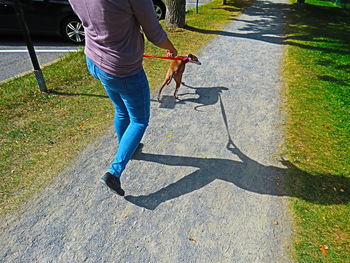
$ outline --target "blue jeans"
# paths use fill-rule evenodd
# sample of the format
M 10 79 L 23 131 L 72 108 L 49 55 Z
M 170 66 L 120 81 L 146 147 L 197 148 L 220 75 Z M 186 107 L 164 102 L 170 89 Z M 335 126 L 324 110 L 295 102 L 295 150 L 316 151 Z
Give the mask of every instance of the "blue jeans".
M 90 72 L 95 78 L 99 79 L 113 103 L 115 108 L 114 124 L 119 144 L 118 150 L 114 160 L 108 171 L 115 176 L 120 177 L 128 162 L 130 160 L 138 146 L 143 136 L 149 121 L 150 115 L 150 93 L 148 81 L 143 69 L 134 75 L 126 77 L 120 78 L 106 73 L 98 67 L 87 57 L 87 65 Z

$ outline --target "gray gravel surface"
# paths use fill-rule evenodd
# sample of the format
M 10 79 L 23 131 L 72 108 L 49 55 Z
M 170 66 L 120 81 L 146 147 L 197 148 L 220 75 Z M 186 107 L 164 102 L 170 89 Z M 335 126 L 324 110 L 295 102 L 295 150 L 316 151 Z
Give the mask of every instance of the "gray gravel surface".
M 262 262 L 290 262 L 287 248 L 291 231 L 290 220 L 284 197 L 283 179 L 286 169 L 278 161 L 278 145 L 283 142 L 279 127 L 281 121 L 279 92 L 282 82 L 280 75 L 282 20 L 286 0 L 258 1 L 241 16 L 228 25 L 222 32 L 206 32 L 220 34 L 198 54 L 203 66 L 188 64 L 184 78 L 187 87 L 181 87 L 179 94 L 180 100 L 175 102 L 171 97 L 174 86 L 166 87 L 161 103 L 152 100 L 152 120 L 143 141 L 145 145 L 142 151 L 129 164 L 121 180 L 127 195 L 125 199 L 110 193 L 99 181 L 114 156 L 116 141 L 112 130 L 87 148 L 57 178 L 56 182 L 26 204 L 25 208 L 2 219 L 0 226 L 0 262 L 80 262 Z

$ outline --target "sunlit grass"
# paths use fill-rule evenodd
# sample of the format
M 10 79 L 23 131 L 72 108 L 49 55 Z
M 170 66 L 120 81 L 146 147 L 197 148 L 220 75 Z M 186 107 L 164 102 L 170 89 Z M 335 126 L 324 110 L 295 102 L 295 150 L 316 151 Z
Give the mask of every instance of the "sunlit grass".
M 291 171 L 298 174 L 292 178 L 300 178 L 290 183 L 291 195 L 304 198 L 294 198 L 292 202 L 292 208 L 295 214 L 296 222 L 296 239 L 295 254 L 296 262 L 350 262 L 350 205 L 349 201 L 350 191 L 350 18 L 348 11 L 337 8 L 321 7 L 313 4 L 320 4 L 309 0 L 306 5 L 293 5 L 289 14 L 288 39 L 288 45 L 284 62 L 284 75 L 286 82 L 286 95 L 288 115 L 287 124 L 287 143 L 289 159 L 299 170 Z M 320 246 L 327 246 L 326 254 L 322 253 Z M 322 187 L 314 187 L 317 179 Z M 305 200 L 319 200 L 318 204 Z M 302 177 L 302 173 L 311 175 Z

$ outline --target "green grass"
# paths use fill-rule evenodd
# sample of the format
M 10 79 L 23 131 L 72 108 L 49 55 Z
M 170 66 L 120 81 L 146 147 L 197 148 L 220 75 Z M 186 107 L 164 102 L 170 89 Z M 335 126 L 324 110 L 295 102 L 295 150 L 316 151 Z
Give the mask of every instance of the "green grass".
M 341 6 L 332 1 L 328 0 L 306 0 L 305 2 L 310 5 L 322 6 L 329 7 L 339 7 Z
M 327 2 L 321 1 L 309 1 L 304 5 L 291 5 L 287 29 L 286 52 L 284 63 L 284 75 L 286 83 L 285 95 L 288 114 L 286 127 L 287 133 L 286 137 L 288 157 L 291 164 L 290 185 L 290 195 L 294 197 L 291 204 L 296 220 L 296 242 L 294 255 L 297 262 L 321 262 L 338 263 L 350 262 L 350 85 L 350 12 L 343 9 L 316 5 Z M 328 246 L 327 254 L 323 254 L 319 246 Z
M 52 92 L 48 94 L 39 92 L 34 75 L 30 74 L 0 85 L 0 148 L 0 215 L 17 208 L 51 181 L 72 159 L 76 153 L 112 126 L 113 112 L 113 107 L 100 84 L 88 74 L 82 53 L 68 55 L 58 62 L 43 69 L 48 88 Z M 239 14 L 243 7 L 247 5 L 250 0 L 240 0 L 223 6 L 219 0 L 214 1 L 199 8 L 199 14 L 195 15 L 193 10 L 188 12 L 186 19 L 188 27 L 180 30 L 168 29 L 170 38 L 178 49 L 180 55 L 195 53 L 209 40 L 213 38 L 215 34 L 200 33 L 200 30 L 220 30 L 223 25 Z M 151 88 L 156 89 L 164 77 L 169 61 L 154 59 L 145 59 L 144 66 L 149 79 Z M 147 42 L 145 53 L 151 55 L 165 55 L 164 51 L 157 48 Z

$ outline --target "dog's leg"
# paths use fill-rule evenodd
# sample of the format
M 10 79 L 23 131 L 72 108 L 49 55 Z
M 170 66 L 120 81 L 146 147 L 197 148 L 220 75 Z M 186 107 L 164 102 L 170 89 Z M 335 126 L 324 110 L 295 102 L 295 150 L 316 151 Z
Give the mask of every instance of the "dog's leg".
M 183 70 L 179 75 L 179 80 L 182 85 L 186 85 L 185 84 L 182 80 L 182 77 L 184 72 Z
M 178 99 L 177 94 L 178 91 L 181 85 L 181 75 L 177 74 L 175 76 L 174 74 L 174 79 L 176 83 L 176 86 L 174 94 L 174 98 L 177 99 Z
M 176 82 L 176 88 L 174 94 L 175 99 L 178 99 L 177 94 L 178 91 L 182 83 L 184 86 L 184 83 L 182 81 L 182 77 L 184 72 L 185 66 L 183 66 L 179 72 L 178 71 L 175 77 L 174 75 L 174 79 Z
M 166 85 L 169 85 L 173 77 L 174 73 L 168 78 L 168 82 L 167 80 Z
M 185 84 L 182 80 L 183 74 L 185 70 L 185 65 L 187 64 L 183 64 L 181 68 L 178 70 L 178 75 L 177 73 L 178 77 L 178 80 L 180 84 L 185 85 Z
M 177 93 L 180 87 L 181 83 L 177 83 L 176 81 L 176 88 L 174 94 L 174 98 L 176 99 L 180 99 L 177 97 Z
M 160 89 L 158 93 L 158 97 L 157 98 L 158 102 L 160 102 L 160 96 L 162 91 L 165 86 L 165 85 L 169 85 L 169 84 L 171 81 L 173 77 L 173 74 L 171 75 L 168 76 L 168 74 L 165 80 L 164 80 Z
M 165 81 L 164 81 L 158 93 L 157 99 L 159 103 L 160 101 L 160 99 L 161 93 L 167 82 Z

